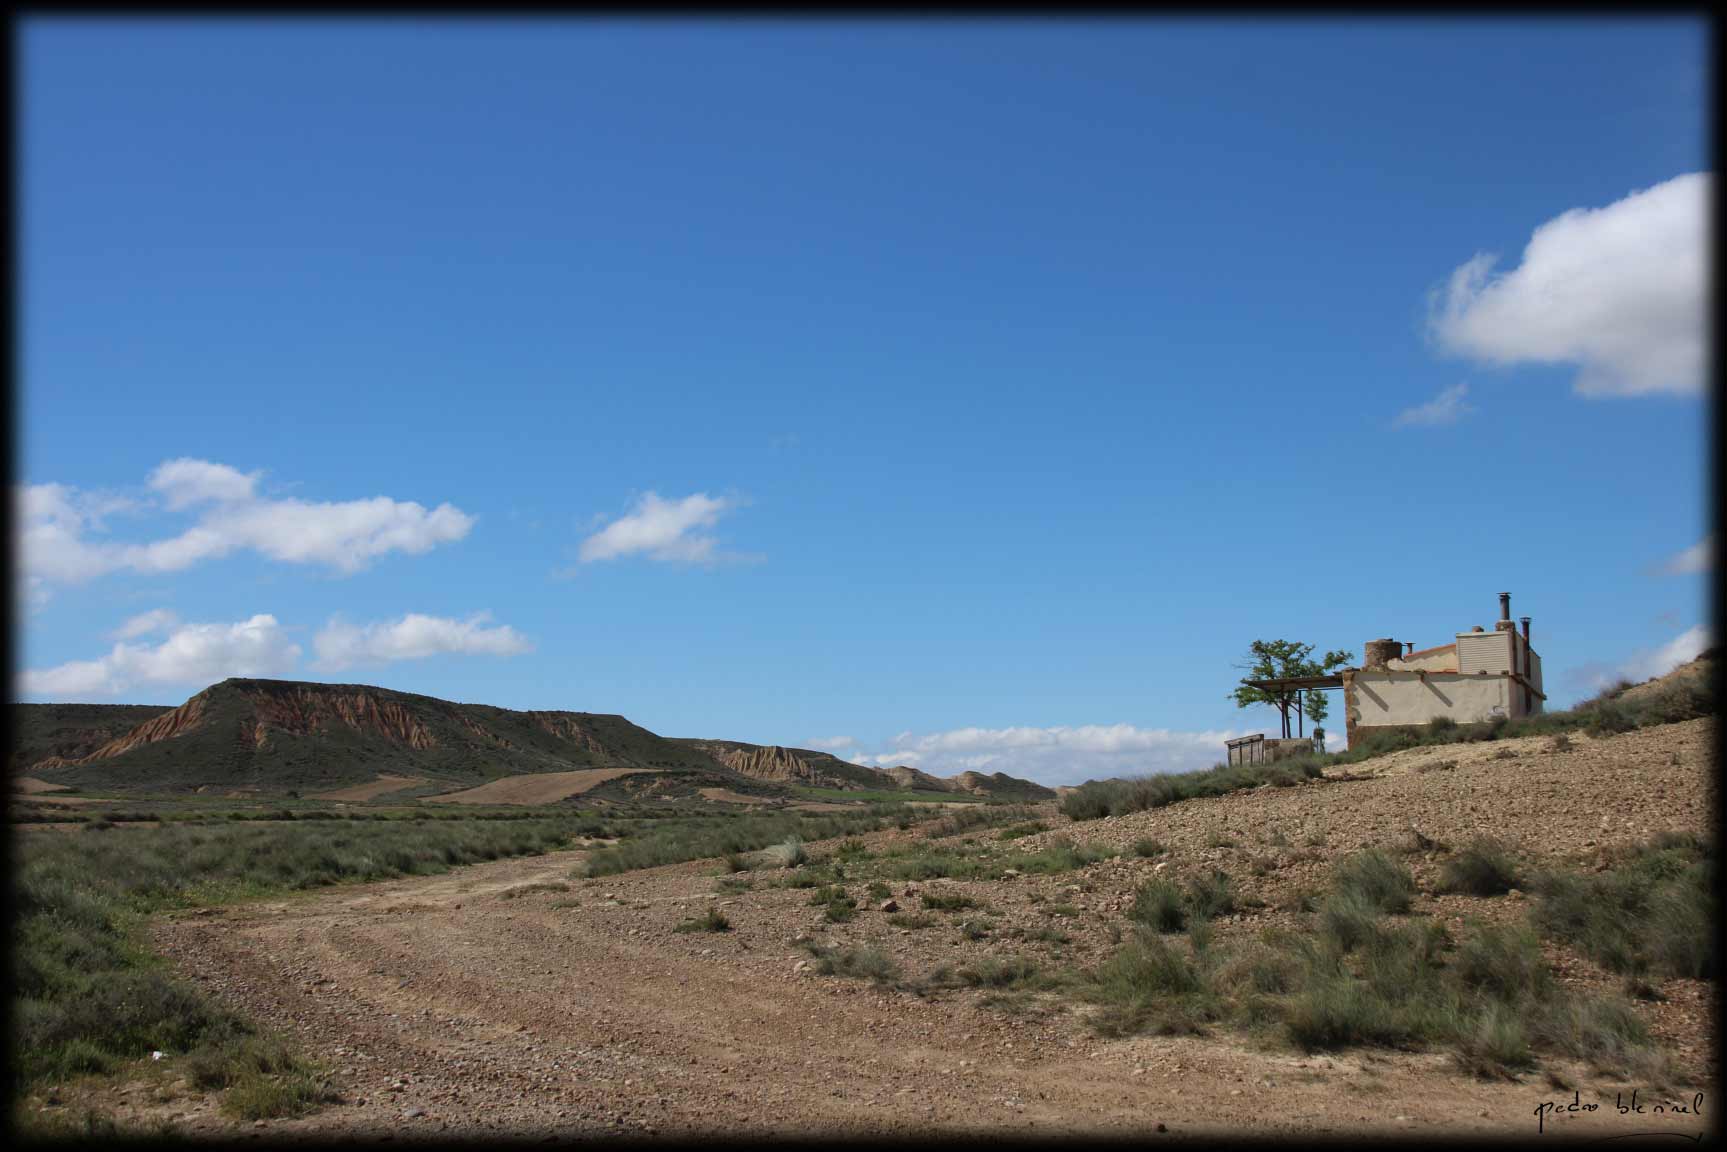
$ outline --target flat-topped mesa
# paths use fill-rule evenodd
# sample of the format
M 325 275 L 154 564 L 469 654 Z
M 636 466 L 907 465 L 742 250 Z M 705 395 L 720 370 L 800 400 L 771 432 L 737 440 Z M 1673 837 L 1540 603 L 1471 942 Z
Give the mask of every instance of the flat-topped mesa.
M 100 713 L 85 705 L 19 705 L 33 730 L 17 772 L 36 765 L 59 783 L 126 789 L 187 790 L 240 787 L 265 791 L 324 790 L 366 782 L 381 774 L 474 784 L 508 775 L 621 768 L 700 775 L 707 786 L 736 786 L 743 778 L 709 756 L 674 743 L 611 713 L 524 711 L 450 701 L 369 685 L 235 678 L 215 684 L 173 709 Z
M 369 782 L 380 774 L 456 783 L 476 783 L 519 774 L 625 769 L 638 771 L 621 790 L 695 789 L 698 785 L 663 774 L 701 777 L 700 786 L 749 790 L 748 782 L 861 792 L 944 793 L 1015 799 L 1047 798 L 1054 793 L 1028 781 L 973 772 L 949 781 L 903 765 L 890 771 L 849 762 L 819 750 L 714 739 L 667 739 L 612 713 L 511 709 L 450 701 L 368 685 L 232 677 L 208 687 L 175 708 L 120 705 L 17 705 L 16 716 L 30 731 L 14 759 L 13 772 L 47 773 L 50 783 L 164 791 L 243 787 L 253 791 L 327 790 Z

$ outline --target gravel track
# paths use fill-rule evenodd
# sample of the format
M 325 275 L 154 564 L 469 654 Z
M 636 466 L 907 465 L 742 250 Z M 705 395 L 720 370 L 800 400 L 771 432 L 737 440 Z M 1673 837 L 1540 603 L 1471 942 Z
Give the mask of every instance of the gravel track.
M 811 971 L 796 937 L 880 945 L 909 973 L 1023 947 L 962 939 L 948 917 L 926 931 L 896 930 L 868 904 L 850 924 L 825 924 L 804 891 L 764 886 L 733 895 L 715 893 L 715 861 L 700 861 L 591 880 L 567 879 L 582 854 L 571 852 L 160 920 L 154 939 L 178 970 L 331 1066 L 344 1101 L 300 1118 L 259 1124 L 269 1135 L 557 1135 L 1106 1134 L 1535 1134 L 1537 1104 L 1563 1096 L 1536 1074 L 1518 1083 L 1473 1081 L 1441 1054 L 1353 1051 L 1325 1057 L 1253 1046 L 1229 1035 L 1098 1040 L 1069 1006 L 1013 1013 L 985 1006 L 973 990 L 920 997 Z M 1535 857 L 1587 862 L 1609 845 L 1670 828 L 1706 830 L 1715 803 L 1705 720 L 1549 750 L 1546 738 L 1419 750 L 1350 767 L 1363 777 L 1193 801 L 1128 817 L 1070 825 L 1043 808 L 1059 829 L 1019 842 L 1029 849 L 1059 833 L 1121 849 L 1150 834 L 1171 848 L 1157 861 L 1125 856 L 1075 873 L 993 882 L 932 881 L 915 887 L 979 893 L 1001 926 L 1048 924 L 1052 900 L 1075 906 L 1070 945 L 1042 945 L 1040 956 L 1086 966 L 1109 953 L 1108 927 L 1144 876 L 1225 866 L 1266 904 L 1219 925 L 1220 940 L 1279 922 L 1293 893 L 1318 881 L 1340 853 L 1401 840 L 1410 825 L 1447 842 L 1492 829 Z M 1690 1067 L 1712 1064 L 1712 988 L 1671 980 L 1666 1004 L 1640 1006 Z M 1548 1116 L 1547 1133 L 1621 1135 L 1630 1130 L 1610 1104 L 1617 1085 L 1571 1068 L 1586 1101 L 1606 1091 L 1609 1105 L 1595 1114 Z M 209 1101 L 185 1096 L 167 1105 L 141 1101 L 120 1116 L 171 1117 L 188 1134 L 233 1133 Z M 1424 889 L 1416 911 L 1447 916 L 1508 914 L 1516 903 L 1426 895 L 1435 860 L 1408 857 Z M 717 901 L 735 927 L 727 933 L 677 933 L 676 924 Z M 1698 1131 L 1695 1116 L 1641 1115 L 1636 1130 Z M 1587 963 L 1560 955 L 1561 979 L 1611 985 Z M 872 848 L 923 834 L 892 829 L 862 837 Z M 1262 876 L 1246 869 L 1253 859 L 1274 863 Z

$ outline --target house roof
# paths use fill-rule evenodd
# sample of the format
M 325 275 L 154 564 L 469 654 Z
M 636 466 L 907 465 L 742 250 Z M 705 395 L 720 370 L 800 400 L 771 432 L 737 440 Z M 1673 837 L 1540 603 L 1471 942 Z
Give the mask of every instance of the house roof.
M 1448 650 L 1455 650 L 1457 644 L 1453 643 L 1436 646 L 1407 653 L 1397 658 L 1405 660 L 1438 653 Z

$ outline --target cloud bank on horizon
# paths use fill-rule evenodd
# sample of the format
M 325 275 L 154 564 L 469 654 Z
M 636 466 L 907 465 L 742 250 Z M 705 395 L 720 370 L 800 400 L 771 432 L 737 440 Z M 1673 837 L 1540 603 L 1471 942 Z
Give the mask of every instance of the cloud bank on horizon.
M 905 765 L 936 776 L 951 776 L 968 770 L 986 774 L 1001 772 L 1051 786 L 1078 784 L 1090 779 L 1200 770 L 1223 760 L 1225 740 L 1246 734 L 1248 730 L 1187 731 L 1145 728 L 1125 723 L 1106 725 L 989 728 L 969 727 L 922 734 L 902 732 L 882 751 L 840 756 L 858 763 L 879 767 Z
M 175 613 L 160 608 L 131 618 L 112 634 L 120 640 L 103 656 L 20 673 L 18 695 L 43 698 L 113 697 L 138 688 L 169 687 L 196 690 L 230 677 L 288 677 L 300 672 L 301 647 L 274 615 L 261 613 L 236 623 L 180 623 Z M 317 657 L 311 669 L 330 673 L 356 665 L 378 665 L 445 654 L 519 655 L 533 650 L 532 642 L 508 625 L 488 626 L 489 613 L 481 612 L 461 621 L 410 612 L 394 620 L 355 625 L 333 616 L 313 639 Z M 154 645 L 130 642 L 154 633 L 164 637 Z

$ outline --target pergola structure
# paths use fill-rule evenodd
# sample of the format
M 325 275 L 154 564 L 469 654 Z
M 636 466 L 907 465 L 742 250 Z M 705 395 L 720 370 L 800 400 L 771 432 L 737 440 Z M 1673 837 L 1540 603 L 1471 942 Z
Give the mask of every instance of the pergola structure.
M 1296 735 L 1303 735 L 1303 695 L 1308 692 L 1341 689 L 1344 685 L 1340 674 L 1260 679 L 1244 679 L 1242 683 L 1276 695 L 1273 705 L 1279 709 L 1282 719 L 1282 738 L 1291 738 L 1290 708 L 1294 706 Z

